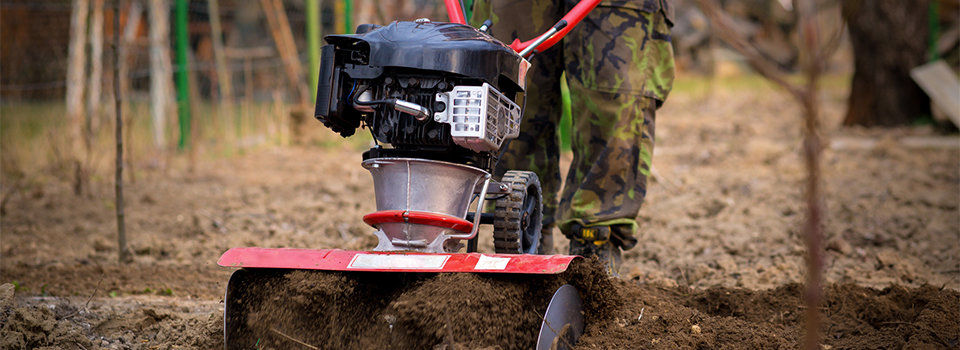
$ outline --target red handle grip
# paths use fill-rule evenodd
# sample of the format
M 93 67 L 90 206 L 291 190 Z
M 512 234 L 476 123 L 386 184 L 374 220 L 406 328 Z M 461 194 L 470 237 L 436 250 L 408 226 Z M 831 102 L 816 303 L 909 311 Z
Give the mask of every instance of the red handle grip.
M 544 51 L 558 42 L 584 18 L 593 9 L 599 4 L 601 0 L 582 0 L 560 20 L 566 21 L 567 25 L 538 46 L 536 48 L 537 51 Z M 459 0 L 444 0 L 450 23 L 466 24 L 464 13 Z M 509 46 L 517 52 L 524 50 L 528 46 L 533 44 L 540 36 L 547 35 L 545 33 L 533 39 L 523 42 L 516 39 Z
M 452 23 L 466 24 L 464 13 L 459 0 L 445 0 L 445 6 L 447 10 L 448 14 L 449 20 Z
M 601 0 L 580 0 L 576 6 L 561 19 L 567 22 L 566 26 L 541 44 L 535 48 L 541 52 L 545 50 L 558 42 L 584 18 L 592 10 L 599 4 Z M 538 37 L 521 43 L 517 38 L 510 45 L 511 48 L 519 52 L 535 42 Z

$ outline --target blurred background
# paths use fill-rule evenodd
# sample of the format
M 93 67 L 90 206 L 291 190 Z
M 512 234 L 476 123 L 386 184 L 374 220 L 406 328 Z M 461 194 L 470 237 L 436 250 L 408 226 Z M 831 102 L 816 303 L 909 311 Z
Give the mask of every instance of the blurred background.
M 401 1 L 395 2 L 310 0 L 306 1 L 201 1 L 137 0 L 125 1 L 81 0 L 5 1 L 0 2 L 2 13 L 2 37 L 0 113 L 2 117 L 3 174 L 7 180 L 22 178 L 28 173 L 82 183 L 111 169 L 114 118 L 114 83 L 118 83 L 123 95 L 128 168 L 134 177 L 140 167 L 163 167 L 169 157 L 187 153 L 193 163 L 197 157 L 217 157 L 233 155 L 252 148 L 299 143 L 321 144 L 335 141 L 315 124 L 303 129 L 302 124 L 311 117 L 322 34 L 344 33 L 359 23 L 386 23 L 393 19 L 446 18 L 441 2 L 433 1 Z M 122 80 L 114 78 L 115 40 L 119 38 Z
M 190 159 L 229 156 L 253 148 L 296 143 L 322 145 L 339 141 L 318 124 L 310 124 L 319 50 L 323 35 L 350 31 L 359 24 L 425 18 L 447 20 L 443 4 L 435 0 L 374 1 L 370 0 L 131 0 L 119 2 L 99 0 L 5 0 L 0 2 L 2 33 L 0 64 L 0 144 L 3 148 L 2 171 L 7 180 L 34 173 L 79 183 L 110 169 L 113 141 L 114 83 L 122 90 L 128 163 L 135 178 L 138 169 L 164 166 L 173 157 L 184 154 Z M 955 73 L 958 62 L 958 2 L 953 0 L 917 1 L 821 1 L 817 4 L 820 33 L 837 51 L 826 61 L 826 82 L 851 87 L 845 125 L 885 126 L 946 123 L 930 106 L 930 99 L 909 76 L 911 69 L 940 59 Z M 715 89 L 717 80 L 752 76 L 746 60 L 711 34 L 708 19 L 693 0 L 671 1 L 675 12 L 673 38 L 678 70 L 677 89 Z M 796 72 L 802 54 L 797 46 L 797 17 L 790 0 L 720 1 L 733 24 L 732 30 L 755 46 L 774 65 L 787 72 Z M 119 55 L 119 80 L 113 73 L 115 56 Z M 569 125 L 566 117 L 562 135 L 568 140 Z M 350 142 L 366 144 L 362 137 Z M 120 43 L 117 55 L 112 50 Z

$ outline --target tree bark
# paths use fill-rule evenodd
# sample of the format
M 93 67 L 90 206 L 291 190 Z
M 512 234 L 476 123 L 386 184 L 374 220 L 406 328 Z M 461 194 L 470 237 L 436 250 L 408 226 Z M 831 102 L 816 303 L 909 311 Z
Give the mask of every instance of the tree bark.
M 261 0 L 261 4 L 264 10 L 267 21 L 273 38 L 284 65 L 288 80 L 297 94 L 299 105 L 302 108 L 306 108 L 309 104 L 310 100 L 309 91 L 303 78 L 303 71 L 302 67 L 293 38 L 292 32 L 281 0 Z
M 120 43 L 119 74 L 114 83 L 119 85 L 120 91 L 118 96 L 128 96 L 130 89 L 130 75 L 129 71 L 130 61 L 130 48 L 134 46 L 134 42 L 142 17 L 143 8 L 140 0 L 133 0 L 128 7 L 128 14 L 126 19 L 126 23 L 123 29 L 122 40 Z M 124 120 L 126 127 L 125 143 L 127 144 L 126 160 L 130 182 L 134 184 L 136 180 L 133 166 L 134 162 L 133 157 L 132 142 L 130 142 L 131 132 L 133 128 L 133 118 L 128 113 Z
M 150 54 L 151 86 L 151 112 L 154 143 L 159 152 L 163 152 L 166 148 L 166 120 L 173 110 L 170 106 L 173 94 L 171 56 L 169 46 L 169 6 L 167 0 L 149 0 L 149 32 Z
M 85 181 L 85 176 L 79 152 L 83 149 L 84 111 L 83 101 L 85 82 L 86 42 L 87 21 L 89 6 L 89 0 L 73 0 L 72 6 L 70 42 L 68 50 L 69 60 L 66 85 L 66 112 L 68 120 L 68 128 L 67 133 L 72 150 L 71 155 L 75 176 L 74 181 L 74 191 L 77 195 L 82 194 Z
M 87 90 L 87 101 L 84 131 L 84 140 L 88 163 L 93 147 L 93 136 L 98 126 L 101 108 L 100 104 L 102 96 L 103 74 L 104 12 L 104 0 L 93 0 L 89 26 L 90 58 L 90 69 Z
M 208 7 L 210 14 L 210 19 L 212 43 L 214 53 L 217 77 L 219 85 L 220 101 L 221 107 L 230 107 L 233 102 L 233 94 L 231 77 L 224 50 L 222 29 L 220 21 L 220 14 L 218 0 L 208 0 Z
M 87 20 L 89 8 L 89 0 L 74 0 L 72 5 L 71 28 L 71 38 L 68 50 L 69 60 L 66 89 L 66 103 L 67 113 L 71 125 L 76 127 L 70 132 L 80 135 L 83 112 L 83 95 L 85 82 L 86 40 Z
M 298 96 L 297 108 L 290 113 L 290 128 L 294 136 L 294 140 L 299 143 L 302 137 L 302 129 L 308 112 L 311 99 L 310 91 L 303 78 L 304 72 L 297 51 L 288 19 L 281 0 L 261 0 L 269 27 L 284 65 L 290 83 L 293 87 Z
M 909 70 L 925 63 L 928 33 L 927 20 L 929 0 L 904 1 L 900 0 L 851 0 L 842 2 L 843 17 L 847 21 L 854 54 L 854 73 L 844 125 L 881 126 L 892 126 L 908 124 L 920 117 L 930 114 L 930 100 L 910 77 Z
M 120 78 L 120 90 L 124 95 L 128 95 L 130 88 L 129 70 L 130 60 L 130 54 L 129 49 L 134 43 L 140 23 L 142 19 L 143 6 L 139 0 L 134 0 L 129 2 L 127 10 L 127 15 L 126 22 L 123 28 L 122 37 L 122 44 L 120 52 Z
M 118 241 L 118 262 L 123 263 L 129 263 L 133 261 L 132 255 L 127 246 L 125 219 L 125 212 L 123 180 L 123 136 L 122 99 L 123 95 L 119 82 L 127 78 L 121 75 L 121 67 L 126 56 L 126 52 L 121 53 L 119 12 L 121 7 L 119 1 L 114 10 L 113 41 L 114 65 L 113 69 L 114 81 L 115 133 L 115 144 L 116 148 L 115 161 L 115 194 Z M 100 4 L 102 12 L 103 0 L 97 0 Z M 132 25 L 128 21 L 128 26 Z

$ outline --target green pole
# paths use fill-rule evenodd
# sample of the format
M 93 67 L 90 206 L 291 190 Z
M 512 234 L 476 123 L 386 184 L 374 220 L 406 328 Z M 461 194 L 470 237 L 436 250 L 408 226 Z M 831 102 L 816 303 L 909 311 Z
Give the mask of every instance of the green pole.
M 188 8 L 188 0 L 177 0 L 175 7 L 175 38 L 177 69 L 176 74 L 177 92 L 178 112 L 179 132 L 178 149 L 181 150 L 185 149 L 190 138 L 190 127 L 191 123 L 190 108 L 190 100 L 188 72 L 189 71 L 188 52 L 187 14 Z
M 561 80 L 561 104 L 562 110 L 561 121 L 559 127 L 561 150 L 566 151 L 571 150 L 572 140 L 571 136 L 572 124 L 572 105 L 570 93 L 565 73 L 562 73 Z
M 468 25 L 470 24 L 472 17 L 472 10 L 474 2 L 474 0 L 464 0 L 460 3 L 462 3 L 463 11 Z
M 352 20 L 352 0 L 344 0 L 344 33 L 353 33 L 354 31 Z
M 939 1 L 931 1 L 928 10 L 928 28 L 929 32 L 928 47 L 928 57 L 930 61 L 935 61 L 939 59 L 938 41 L 940 36 L 939 7 Z
M 319 0 L 306 0 L 306 16 L 307 42 L 309 62 L 309 74 L 311 94 L 311 98 L 315 103 L 316 94 L 316 90 L 318 83 L 319 57 L 320 31 Z

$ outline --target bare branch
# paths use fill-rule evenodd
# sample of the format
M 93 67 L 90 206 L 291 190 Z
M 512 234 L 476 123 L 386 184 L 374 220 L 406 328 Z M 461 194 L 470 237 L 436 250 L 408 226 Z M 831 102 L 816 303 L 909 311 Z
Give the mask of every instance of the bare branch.
M 119 14 L 122 7 L 121 0 L 117 0 L 114 9 L 113 47 L 114 59 L 114 83 L 115 131 L 115 145 L 116 149 L 115 160 L 115 201 L 117 225 L 118 249 L 118 259 L 120 263 L 132 263 L 133 258 L 127 246 L 125 219 L 123 175 L 123 119 L 122 115 L 123 95 L 120 86 L 119 81 L 126 78 L 120 76 L 122 62 L 126 52 L 121 55 L 121 48 L 123 44 L 120 40 L 120 25 Z
M 822 287 L 823 252 L 822 231 L 823 213 L 821 187 L 821 165 L 822 143 L 820 136 L 820 127 L 817 95 L 819 78 L 822 73 L 824 62 L 823 50 L 820 45 L 820 39 L 815 16 L 816 12 L 815 0 L 795 0 L 795 7 L 798 13 L 800 41 L 805 55 L 801 56 L 801 62 L 806 80 L 804 95 L 801 104 L 803 108 L 804 118 L 803 156 L 808 172 L 805 197 L 807 209 L 807 215 L 804 229 L 806 242 L 806 280 L 804 298 L 807 307 L 805 311 L 805 327 L 804 348 L 810 350 L 820 349 L 820 307 L 823 293 Z
M 801 46 L 801 67 L 805 77 L 803 85 L 791 84 L 786 78 L 786 74 L 764 57 L 759 50 L 731 29 L 732 20 L 720 8 L 714 0 L 696 0 L 710 20 L 714 33 L 746 58 L 750 64 L 758 73 L 789 91 L 796 99 L 802 109 L 803 117 L 803 157 L 807 170 L 805 198 L 807 210 L 804 231 L 806 247 L 805 322 L 804 349 L 820 349 L 820 306 L 822 298 L 822 268 L 823 264 L 822 231 L 823 217 L 821 179 L 821 164 L 822 144 L 820 133 L 818 94 L 818 84 L 827 58 L 835 49 L 833 41 L 839 42 L 840 32 L 829 46 L 821 47 L 816 18 L 817 13 L 815 0 L 794 0 L 793 5 L 798 17 Z
M 746 58 L 751 67 L 764 77 L 779 85 L 793 95 L 798 101 L 803 99 L 803 92 L 800 87 L 788 81 L 784 72 L 766 59 L 759 49 L 737 34 L 733 27 L 733 20 L 725 13 L 720 8 L 715 0 L 697 0 L 698 5 L 708 18 L 713 28 L 712 33 L 728 44 L 735 50 Z
M 820 45 L 817 53 L 816 60 L 820 61 L 825 63 L 829 58 L 834 55 L 839 48 L 842 41 L 843 35 L 845 33 L 846 21 L 841 15 L 840 22 L 836 29 L 828 38 L 824 43 Z

